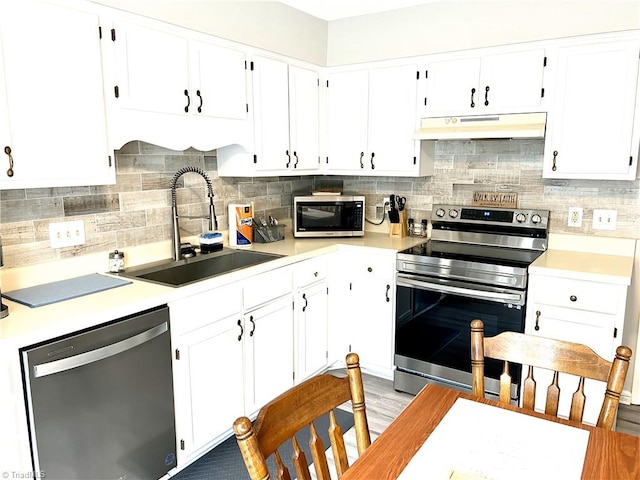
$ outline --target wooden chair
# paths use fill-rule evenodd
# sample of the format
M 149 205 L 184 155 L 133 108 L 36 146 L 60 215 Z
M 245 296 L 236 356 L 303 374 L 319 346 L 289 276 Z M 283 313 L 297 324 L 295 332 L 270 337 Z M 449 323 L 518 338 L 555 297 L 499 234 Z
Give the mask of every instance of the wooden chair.
M 330 479 L 330 474 L 324 446 L 313 421 L 329 412 L 330 416 L 328 433 L 334 458 L 335 467 L 339 478 L 349 467 L 342 431 L 336 420 L 334 409 L 348 401 L 352 403 L 358 455 L 361 455 L 371 442 L 365 407 L 364 392 L 358 354 L 352 353 L 346 356 L 347 370 L 347 377 L 339 377 L 329 374 L 318 375 L 294 387 L 267 404 L 260 410 L 254 426 L 248 417 L 240 417 L 234 422 L 233 429 L 251 480 L 262 480 L 270 478 L 266 458 L 273 454 L 276 465 L 276 478 L 280 480 L 291 478 L 289 473 L 277 449 L 289 439 L 292 443 L 292 460 L 298 480 L 311 479 L 307 459 L 294 434 L 306 426 L 310 426 L 310 436 L 309 445 L 317 478 L 321 480 Z
M 513 332 L 505 332 L 485 339 L 483 321 L 474 319 L 471 323 L 471 345 L 472 385 L 473 395 L 484 397 L 484 357 L 492 358 L 504 361 L 504 369 L 500 379 L 500 402 L 509 404 L 511 379 L 509 372 L 509 362 L 521 364 L 528 367 L 528 373 L 524 383 L 522 394 L 523 399 L 522 406 L 527 409 L 534 410 L 536 383 L 533 377 L 533 367 L 540 367 L 554 372 L 552 382 L 547 391 L 545 413 L 557 416 L 560 389 L 558 383 L 559 373 L 567 373 L 580 377 L 577 391 L 573 394 L 570 411 L 570 420 L 581 422 L 585 406 L 584 379 L 588 378 L 606 382 L 606 391 L 596 426 L 611 430 L 614 424 L 620 397 L 632 353 L 630 348 L 621 345 L 617 348 L 615 358 L 612 363 L 601 357 L 586 345 Z

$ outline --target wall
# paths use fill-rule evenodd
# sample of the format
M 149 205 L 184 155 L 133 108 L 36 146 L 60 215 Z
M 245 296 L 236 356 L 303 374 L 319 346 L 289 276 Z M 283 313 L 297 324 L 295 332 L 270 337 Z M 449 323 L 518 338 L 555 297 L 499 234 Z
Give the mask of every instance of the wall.
M 279 2 L 260 1 L 146 0 L 92 0 L 93 2 L 135 13 L 231 40 L 247 45 L 264 49 L 322 66 L 326 66 L 327 38 L 327 22 L 299 11 Z
M 640 2 L 635 0 L 615 1 L 526 1 L 466 1 L 437 2 L 382 13 L 344 19 L 329 22 L 327 54 L 327 64 L 331 66 L 492 46 L 589 34 L 635 29 L 640 28 Z
M 227 229 L 226 207 L 230 203 L 251 201 L 255 203 L 256 217 L 271 215 L 281 219 L 291 218 L 291 193 L 332 182 L 340 182 L 345 190 L 365 193 L 367 200 L 367 217 L 376 222 L 376 204 L 391 193 L 407 196 L 408 214 L 418 220 L 429 217 L 432 203 L 469 203 L 473 191 L 518 192 L 521 207 L 549 209 L 551 213 L 550 231 L 603 236 L 640 238 L 639 182 L 542 180 L 543 140 L 482 140 L 437 142 L 435 176 L 419 178 L 320 176 L 314 177 L 218 178 L 215 153 L 192 150 L 177 152 L 140 142 L 131 142 L 116 152 L 117 184 L 112 186 L 9 190 L 0 191 L 0 230 L 6 266 L 21 266 L 133 246 L 171 238 L 170 185 L 174 173 L 183 166 L 192 165 L 205 169 L 213 180 L 216 211 L 221 229 Z M 193 215 L 207 213 L 205 184 L 196 174 L 186 174 L 178 184 L 179 213 Z M 53 250 L 49 245 L 48 223 L 68 220 L 84 220 L 87 240 L 86 245 Z M 616 231 L 591 231 L 592 208 L 608 208 L 618 210 L 618 227 Z M 585 210 L 583 228 L 566 227 L 568 206 L 582 206 Z M 195 235 L 207 227 L 202 220 L 181 221 L 184 236 Z

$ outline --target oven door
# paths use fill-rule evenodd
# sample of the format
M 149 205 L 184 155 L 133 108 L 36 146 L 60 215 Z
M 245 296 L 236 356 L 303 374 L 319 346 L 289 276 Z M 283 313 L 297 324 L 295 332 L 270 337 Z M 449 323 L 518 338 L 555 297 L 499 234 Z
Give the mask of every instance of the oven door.
M 416 394 L 426 383 L 432 381 L 444 383 L 471 392 L 470 324 L 473 319 L 480 319 L 484 322 L 486 336 L 492 336 L 507 330 L 524 332 L 525 291 L 415 275 L 404 273 L 397 273 L 395 340 L 395 361 L 394 388 Z M 502 362 L 487 358 L 485 365 L 485 387 L 488 393 L 497 395 L 499 391 L 499 377 L 502 372 Z M 512 397 L 514 401 L 518 400 L 521 365 L 510 365 L 512 380 Z

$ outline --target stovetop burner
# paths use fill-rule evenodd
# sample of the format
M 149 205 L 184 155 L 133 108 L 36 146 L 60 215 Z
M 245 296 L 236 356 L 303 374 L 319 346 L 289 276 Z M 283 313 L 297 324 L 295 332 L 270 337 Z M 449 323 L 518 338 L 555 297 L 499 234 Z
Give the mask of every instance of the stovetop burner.
M 459 243 L 430 240 L 429 241 L 409 248 L 399 252 L 399 254 L 417 257 L 431 257 L 435 259 L 462 260 L 462 261 L 500 265 L 522 268 L 526 268 L 537 258 L 543 253 L 542 251 L 522 249 L 517 249 L 483 245 Z
M 522 289 L 526 287 L 528 266 L 546 250 L 547 244 L 549 211 L 531 210 L 440 205 L 434 205 L 432 212 L 432 223 L 431 240 L 397 253 L 397 269 L 400 275 L 434 277 L 506 286 Z

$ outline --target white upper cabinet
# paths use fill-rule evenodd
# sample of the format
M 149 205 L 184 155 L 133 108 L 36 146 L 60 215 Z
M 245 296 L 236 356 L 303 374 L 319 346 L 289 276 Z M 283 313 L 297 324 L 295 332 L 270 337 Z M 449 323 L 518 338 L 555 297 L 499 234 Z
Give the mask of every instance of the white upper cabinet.
M 413 65 L 400 65 L 350 71 L 335 71 L 328 74 L 327 148 L 326 173 L 339 174 L 416 176 L 433 174 L 432 159 L 420 159 L 420 143 L 412 139 L 416 129 L 417 67 Z
M 272 58 L 254 55 L 251 64 L 253 103 L 254 137 L 253 148 L 236 146 L 219 150 L 218 155 L 219 175 L 224 176 L 254 176 L 311 174 L 320 172 L 319 154 L 319 74 L 317 70 L 303 67 Z
M 170 148 L 181 149 L 193 146 L 202 150 L 208 150 L 244 140 L 250 132 L 247 105 L 246 60 L 244 51 L 215 41 L 210 37 L 159 22 L 119 18 L 114 21 L 108 35 L 110 46 L 109 56 L 112 61 L 111 85 L 107 91 L 112 107 L 112 121 L 110 125 L 114 132 L 115 144 L 121 145 L 131 140 L 143 140 Z
M 543 95 L 543 77 L 545 62 L 545 49 L 532 50 L 510 51 L 459 58 L 445 58 L 438 56 L 425 62 L 424 71 L 420 72 L 424 85 L 421 89 L 422 95 L 420 99 L 420 116 L 427 117 L 454 115 L 475 115 L 499 113 L 515 113 L 525 111 L 540 111 Z
M 18 2 L 1 2 L 0 7 L 0 157 L 0 189 L 112 184 L 116 181 L 113 154 L 108 145 L 103 84 L 103 74 L 99 18 L 97 14 L 56 5 L 25 0 Z M 13 176 L 8 175 L 11 160 Z
M 563 47 L 558 48 L 553 64 L 556 79 L 553 105 L 548 116 L 543 178 L 567 178 L 632 180 L 636 178 L 640 129 L 640 108 L 637 91 L 640 41 L 637 37 L 629 39 Z

